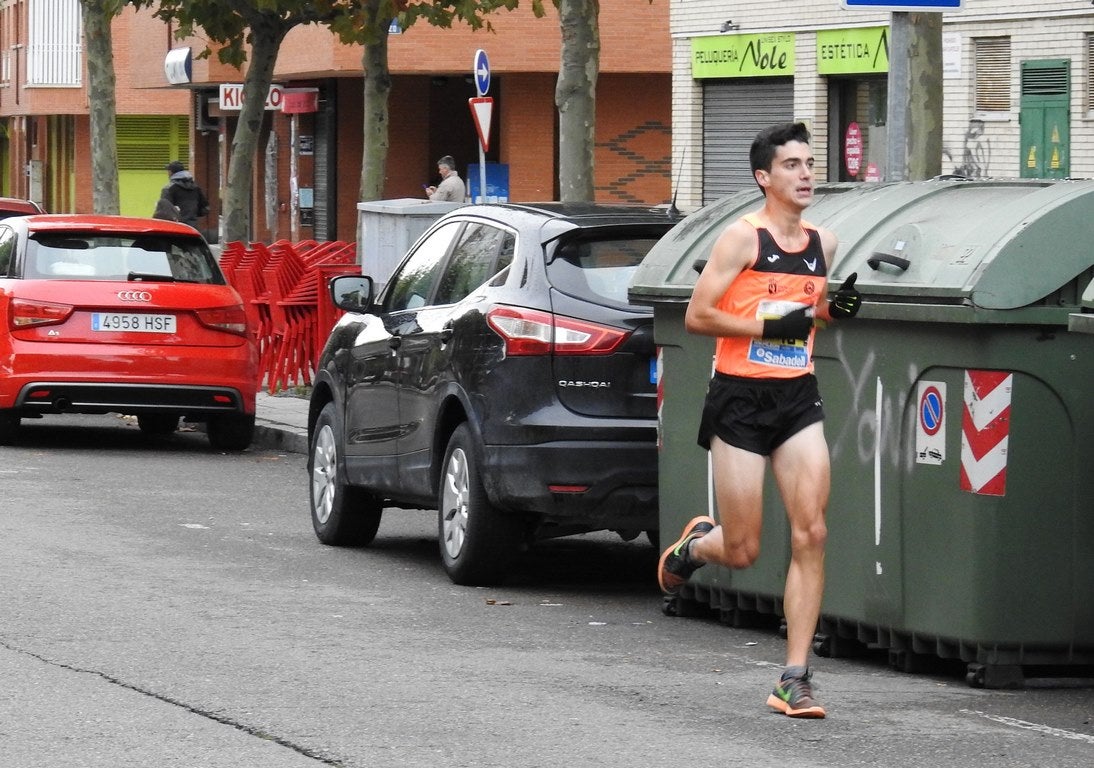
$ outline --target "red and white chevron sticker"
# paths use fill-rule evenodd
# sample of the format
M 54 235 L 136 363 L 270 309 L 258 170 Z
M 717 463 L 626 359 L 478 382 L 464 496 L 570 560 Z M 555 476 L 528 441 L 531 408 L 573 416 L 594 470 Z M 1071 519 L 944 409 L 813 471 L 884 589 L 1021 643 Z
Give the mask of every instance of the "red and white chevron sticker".
M 964 403 L 962 429 L 960 489 L 974 493 L 998 496 L 1005 495 L 1006 475 L 1013 374 L 1000 371 L 978 371 L 966 370 L 964 382 Z

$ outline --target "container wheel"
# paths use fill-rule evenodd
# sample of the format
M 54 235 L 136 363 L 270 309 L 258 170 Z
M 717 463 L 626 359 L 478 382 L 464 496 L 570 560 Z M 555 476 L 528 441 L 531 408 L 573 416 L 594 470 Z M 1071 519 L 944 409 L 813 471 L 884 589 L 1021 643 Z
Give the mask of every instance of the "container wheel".
M 913 674 L 924 672 L 929 663 L 929 657 L 915 652 L 903 650 L 894 650 L 890 649 L 888 655 L 888 663 L 891 668 L 903 672 Z
M 671 617 L 676 617 L 680 616 L 679 610 L 680 606 L 680 599 L 678 596 L 670 595 L 663 596 L 662 605 L 662 611 L 663 615 Z
M 1025 677 L 1021 665 L 988 665 L 975 663 L 969 664 L 965 680 L 970 687 L 994 689 L 1020 689 L 1025 687 Z

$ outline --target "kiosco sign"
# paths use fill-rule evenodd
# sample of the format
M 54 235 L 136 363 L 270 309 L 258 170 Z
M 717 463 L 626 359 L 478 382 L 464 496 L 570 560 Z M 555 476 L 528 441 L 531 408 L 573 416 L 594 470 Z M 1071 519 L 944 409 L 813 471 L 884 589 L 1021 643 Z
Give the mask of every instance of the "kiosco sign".
M 243 85 L 226 83 L 220 85 L 219 95 L 220 109 L 225 110 L 237 111 L 241 110 L 243 102 Z M 284 94 L 283 86 L 275 84 L 270 86 L 265 105 L 265 110 L 281 110 Z

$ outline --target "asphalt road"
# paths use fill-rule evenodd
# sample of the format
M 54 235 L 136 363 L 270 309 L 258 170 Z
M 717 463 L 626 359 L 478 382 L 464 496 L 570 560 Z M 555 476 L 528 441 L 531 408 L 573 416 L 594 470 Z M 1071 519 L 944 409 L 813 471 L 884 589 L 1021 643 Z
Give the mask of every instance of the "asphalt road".
M 1087 681 L 1056 681 L 1017 691 L 974 690 L 949 669 L 914 676 L 891 670 L 882 659 L 816 659 L 816 679 L 830 718 L 799 722 L 769 713 L 763 704 L 782 662 L 783 642 L 772 630 L 735 630 L 711 620 L 663 617 L 653 573 L 657 553 L 641 540 L 626 544 L 609 535 L 564 539 L 537 546 L 505 586 L 475 589 L 452 586 L 438 564 L 434 517 L 425 512 L 390 511 L 372 549 L 340 550 L 318 545 L 307 518 L 305 456 L 257 450 L 234 456 L 211 452 L 203 434 L 186 432 L 156 443 L 143 439 L 134 425 L 110 416 L 81 418 L 26 423 L 22 446 L 0 449 L 0 681 L 0 766 L 6 768 L 159 767 L 454 766 L 826 766 L 1090 767 L 1094 762 L 1094 688 Z

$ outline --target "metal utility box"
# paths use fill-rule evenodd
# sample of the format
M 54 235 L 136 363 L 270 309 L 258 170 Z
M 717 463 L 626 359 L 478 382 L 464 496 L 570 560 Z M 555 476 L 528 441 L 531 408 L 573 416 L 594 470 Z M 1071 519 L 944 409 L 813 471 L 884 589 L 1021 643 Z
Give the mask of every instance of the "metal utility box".
M 412 245 L 439 217 L 464 204 L 451 202 L 436 202 L 425 199 L 402 198 L 358 203 L 358 240 L 357 249 L 363 270 L 377 281 L 377 288 L 382 287 Z
M 822 652 L 837 653 L 851 641 L 887 649 L 901 665 L 921 654 L 967 661 L 973 685 L 1019 684 L 1028 667 L 1094 665 L 1094 394 L 1094 334 L 1089 333 L 1094 254 L 1088 235 L 1094 211 L 1094 181 L 926 182 L 821 186 L 806 219 L 834 230 L 842 243 L 828 284 L 833 289 L 854 271 L 865 302 L 858 317 L 819 331 L 814 356 L 826 413 L 825 429 L 832 456 L 832 492 L 828 512 L 827 582 L 820 626 Z M 763 204 L 758 194 L 741 193 L 707 207 L 669 232 L 647 257 L 631 284 L 631 299 L 653 304 L 661 374 L 661 476 L 662 530 L 673 531 L 711 506 L 707 455 L 694 441 L 713 349 L 711 340 L 689 336 L 682 319 L 696 274 L 693 263 L 706 257 L 717 234 L 734 218 Z M 742 610 L 779 613 L 789 551 L 785 514 L 769 474 L 761 558 L 752 569 L 736 572 L 714 567 L 700 569 L 682 592 L 681 600 L 703 603 L 733 615 Z

